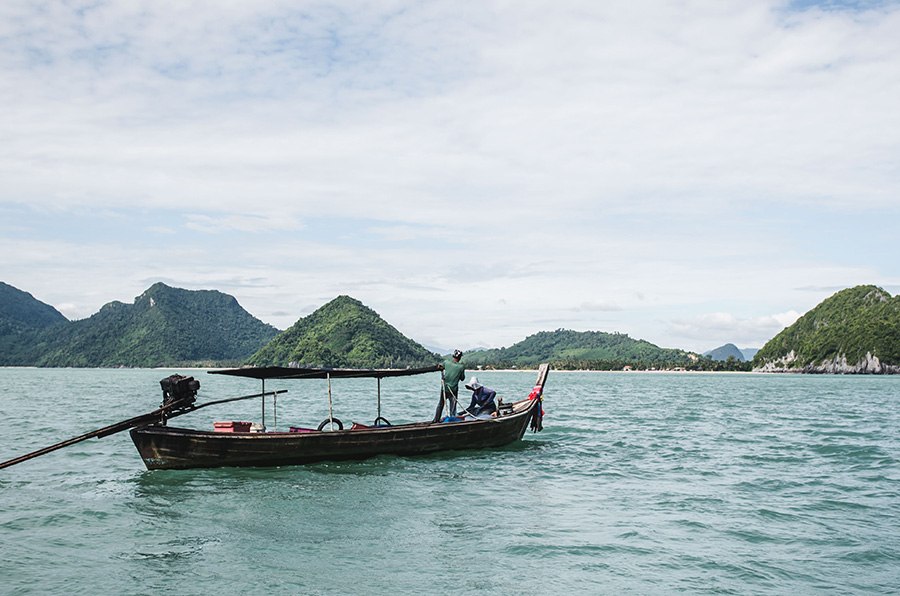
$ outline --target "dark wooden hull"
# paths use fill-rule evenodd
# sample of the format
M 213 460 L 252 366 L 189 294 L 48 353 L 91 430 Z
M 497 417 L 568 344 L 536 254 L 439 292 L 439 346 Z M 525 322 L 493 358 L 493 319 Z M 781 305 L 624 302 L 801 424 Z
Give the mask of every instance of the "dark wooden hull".
M 155 425 L 138 427 L 130 431 L 132 439 L 148 469 L 176 469 L 221 467 L 297 465 L 330 460 L 358 460 L 384 454 L 403 455 L 416 455 L 448 450 L 477 449 L 503 446 L 521 439 L 536 407 L 540 407 L 540 400 L 532 400 L 525 409 L 517 408 L 516 413 L 499 418 L 449 423 L 422 423 L 352 430 L 299 433 L 220 433 Z

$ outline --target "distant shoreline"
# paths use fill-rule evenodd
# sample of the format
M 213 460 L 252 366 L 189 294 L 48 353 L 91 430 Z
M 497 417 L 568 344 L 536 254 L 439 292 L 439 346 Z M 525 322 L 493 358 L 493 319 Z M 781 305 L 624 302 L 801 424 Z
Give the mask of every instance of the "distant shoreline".
M 551 365 L 551 370 L 554 374 L 563 373 L 601 373 L 644 374 L 746 374 L 770 374 L 761 372 L 749 371 L 711 371 L 677 370 L 632 370 L 628 371 L 622 370 L 582 369 L 575 370 L 571 369 L 554 369 Z M 537 372 L 537 369 L 524 368 L 514 369 L 474 369 L 466 368 L 467 371 L 474 371 L 487 373 L 494 372 Z

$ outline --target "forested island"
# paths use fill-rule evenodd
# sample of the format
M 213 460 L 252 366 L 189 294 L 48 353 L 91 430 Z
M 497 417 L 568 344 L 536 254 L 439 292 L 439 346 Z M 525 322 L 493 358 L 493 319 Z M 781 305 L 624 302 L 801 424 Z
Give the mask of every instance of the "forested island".
M 233 296 L 212 290 L 193 291 L 170 287 L 161 283 L 154 284 L 129 304 L 116 301 L 106 304 L 97 313 L 86 319 L 69 322 L 61 313 L 26 293 L 0 281 L 0 365 L 55 367 L 142 367 L 238 365 L 275 336 L 278 330 L 254 317 L 241 307 Z
M 772 339 L 753 358 L 753 369 L 765 372 L 791 372 L 857 374 L 900 374 L 900 295 L 893 297 L 881 288 L 870 285 L 863 285 L 841 291 L 826 299 Z
M 324 366 L 348 368 L 401 368 L 423 366 L 440 362 L 440 355 L 431 352 L 416 342 L 406 337 L 364 304 L 348 296 L 340 296 L 300 320 L 269 342 L 249 358 L 248 363 L 257 366 Z
M 437 363 L 442 357 L 405 336 L 366 305 L 349 296 L 339 296 L 282 331 L 260 321 L 241 307 L 233 296 L 213 290 L 184 290 L 156 282 L 130 304 L 112 301 L 86 320 L 70 321 L 51 306 L 10 285 L 0 282 L 0 366 L 90 367 L 233 366 L 243 365 L 318 366 L 358 368 L 416 367 Z M 626 334 L 562 329 L 538 332 L 508 347 L 468 352 L 464 363 L 472 369 L 522 369 L 547 361 L 558 370 L 637 370 L 734 371 L 889 374 L 900 372 L 900 299 L 875 286 L 857 286 L 831 296 L 772 339 L 748 363 L 730 343 L 705 355 L 678 349 L 664 348 Z

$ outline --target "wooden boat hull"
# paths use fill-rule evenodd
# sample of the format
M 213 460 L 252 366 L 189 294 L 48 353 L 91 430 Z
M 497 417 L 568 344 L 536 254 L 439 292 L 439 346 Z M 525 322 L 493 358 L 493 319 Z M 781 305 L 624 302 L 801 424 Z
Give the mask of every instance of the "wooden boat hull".
M 522 438 L 535 409 L 540 407 L 540 400 L 532 400 L 517 408 L 514 414 L 492 419 L 445 423 L 422 423 L 329 432 L 289 433 L 220 433 L 155 425 L 133 428 L 130 432 L 132 439 L 148 469 L 179 469 L 224 467 L 297 465 L 330 460 L 358 460 L 384 454 L 403 455 L 416 455 L 448 450 L 477 449 L 503 446 Z

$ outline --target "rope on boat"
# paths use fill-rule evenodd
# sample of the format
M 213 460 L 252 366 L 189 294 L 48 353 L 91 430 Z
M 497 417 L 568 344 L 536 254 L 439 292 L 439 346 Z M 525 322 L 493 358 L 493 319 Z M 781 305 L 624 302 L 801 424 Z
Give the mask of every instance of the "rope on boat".
M 544 414 L 542 406 L 543 398 L 543 389 L 542 385 L 536 385 L 529 396 L 529 399 L 538 401 L 537 406 L 533 408 L 530 424 L 530 430 L 534 433 L 543 431 L 542 420 Z

